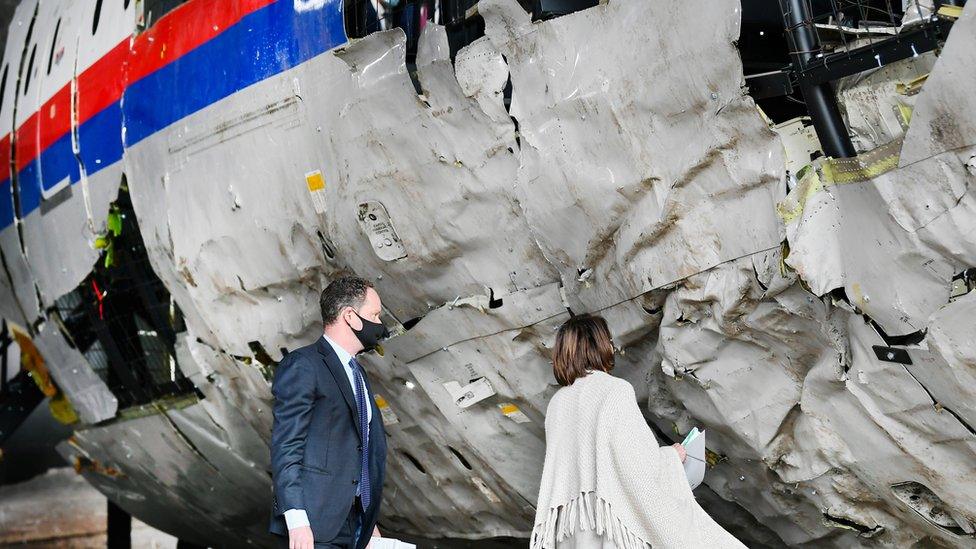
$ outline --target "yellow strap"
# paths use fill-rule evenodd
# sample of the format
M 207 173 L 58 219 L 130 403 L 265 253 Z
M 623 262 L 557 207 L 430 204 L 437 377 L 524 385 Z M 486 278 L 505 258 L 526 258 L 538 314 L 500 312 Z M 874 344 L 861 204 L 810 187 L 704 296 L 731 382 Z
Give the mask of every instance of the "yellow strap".
M 867 181 L 897 168 L 903 139 L 899 138 L 887 144 L 852 158 L 828 159 L 822 166 L 821 170 L 823 174 L 825 186 L 848 183 Z
M 941 16 L 958 19 L 962 15 L 963 11 L 963 6 L 943 5 L 938 10 L 937 14 Z
M 900 120 L 900 125 L 902 126 L 903 130 L 907 130 L 910 123 L 913 112 L 913 107 L 909 105 L 902 104 L 901 102 L 897 102 L 897 112 L 899 116 Z
M 915 78 L 907 83 L 898 82 L 896 85 L 896 93 L 903 95 L 912 95 L 916 94 L 920 91 L 922 86 L 927 80 L 930 73 L 925 74 Z
M 809 165 L 798 172 L 798 184 L 783 201 L 777 204 L 777 213 L 787 226 L 801 216 L 808 201 L 827 187 L 845 184 L 868 181 L 896 168 L 897 168 L 903 139 L 899 138 L 887 144 L 852 158 L 829 158 L 823 161 L 818 170 L 815 165 Z
M 77 415 L 70 403 L 65 396 L 57 387 L 51 378 L 41 355 L 27 335 L 18 329 L 13 329 L 12 333 L 17 342 L 21 352 L 21 364 L 24 369 L 30 372 L 32 378 L 44 395 L 49 398 L 49 406 L 54 418 L 64 424 L 71 424 L 78 421 Z
M 49 407 L 54 418 L 62 424 L 69 425 L 79 421 L 78 417 L 72 406 L 64 394 L 60 392 L 49 400 Z
M 785 224 L 789 224 L 801 215 L 808 200 L 823 189 L 823 185 L 816 169 L 811 166 L 808 166 L 799 172 L 800 178 L 798 184 L 783 201 L 777 204 L 777 212 L 779 216 Z

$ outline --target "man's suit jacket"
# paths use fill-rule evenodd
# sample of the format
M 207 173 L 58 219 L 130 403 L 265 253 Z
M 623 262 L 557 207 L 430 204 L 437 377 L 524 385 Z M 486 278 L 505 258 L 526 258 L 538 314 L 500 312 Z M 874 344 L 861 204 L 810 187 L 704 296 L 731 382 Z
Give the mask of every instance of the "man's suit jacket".
M 317 342 L 288 353 L 276 368 L 272 390 L 275 398 L 271 448 L 274 494 L 270 532 L 288 536 L 284 513 L 288 509 L 306 509 L 315 541 L 330 541 L 338 533 L 353 505 L 360 477 L 362 447 L 355 396 L 343 366 L 329 343 L 320 337 Z M 364 514 L 359 549 L 366 546 L 378 517 L 386 463 L 386 439 L 381 417 L 366 379 L 368 403 L 372 408 L 369 438 L 371 504 Z

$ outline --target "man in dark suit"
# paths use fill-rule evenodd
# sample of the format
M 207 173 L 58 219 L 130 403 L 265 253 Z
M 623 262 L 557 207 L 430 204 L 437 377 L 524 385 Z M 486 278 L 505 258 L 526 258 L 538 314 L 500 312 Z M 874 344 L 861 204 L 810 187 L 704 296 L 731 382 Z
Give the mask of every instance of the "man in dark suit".
M 274 494 L 270 531 L 279 536 L 283 546 L 292 549 L 332 548 L 363 549 L 379 531 L 376 527 L 385 472 L 386 440 L 380 413 L 374 402 L 368 381 L 360 363 L 354 357 L 358 352 L 374 348 L 388 333 L 380 320 L 381 301 L 371 283 L 361 278 L 346 277 L 333 280 L 322 293 L 320 299 L 325 334 L 312 344 L 288 353 L 276 368 L 272 389 L 275 398 L 271 448 Z

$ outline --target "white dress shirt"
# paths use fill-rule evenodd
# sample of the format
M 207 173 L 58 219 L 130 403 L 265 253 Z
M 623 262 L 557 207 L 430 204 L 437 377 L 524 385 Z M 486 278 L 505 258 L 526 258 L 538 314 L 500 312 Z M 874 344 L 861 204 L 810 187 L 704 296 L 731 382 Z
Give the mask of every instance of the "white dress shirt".
M 324 340 L 331 346 L 344 368 L 349 384 L 353 391 L 354 397 L 356 393 L 354 372 L 350 364 L 350 360 L 354 357 L 351 354 L 327 336 L 323 335 Z M 288 530 L 306 526 L 310 524 L 305 509 L 290 509 L 285 511 L 284 516 Z M 367 417 L 367 442 L 369 434 L 369 423 L 372 417 L 372 407 L 364 384 L 361 388 L 362 393 L 366 399 Z M 357 483 L 357 491 L 356 495 L 360 496 L 360 488 Z

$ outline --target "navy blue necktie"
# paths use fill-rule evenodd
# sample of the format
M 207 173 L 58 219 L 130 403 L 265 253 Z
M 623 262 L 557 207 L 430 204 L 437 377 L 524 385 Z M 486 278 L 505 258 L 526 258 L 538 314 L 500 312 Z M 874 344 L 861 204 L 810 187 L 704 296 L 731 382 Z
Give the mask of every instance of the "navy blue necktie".
M 371 487 L 369 471 L 369 435 L 368 428 L 367 395 L 365 395 L 365 384 L 362 368 L 355 358 L 351 358 L 349 364 L 353 371 L 355 383 L 355 396 L 359 420 L 359 428 L 362 442 L 360 488 L 360 497 L 364 512 L 369 508 L 371 497 Z

